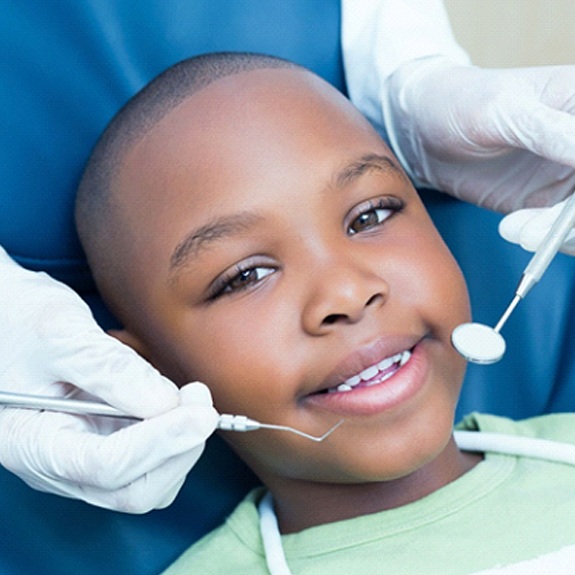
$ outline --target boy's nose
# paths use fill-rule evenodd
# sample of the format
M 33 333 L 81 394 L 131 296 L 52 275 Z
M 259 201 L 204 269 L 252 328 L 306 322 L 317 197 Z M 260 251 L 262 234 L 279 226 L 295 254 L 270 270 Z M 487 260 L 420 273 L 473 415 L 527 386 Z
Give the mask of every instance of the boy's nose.
M 389 287 L 386 281 L 372 270 L 364 269 L 358 265 L 332 267 L 328 270 L 316 269 L 311 271 L 310 282 L 311 289 L 308 300 L 303 312 L 303 327 L 309 334 L 320 335 L 326 334 L 342 326 L 354 324 L 360 321 L 367 314 L 371 313 L 384 304 L 388 296 Z

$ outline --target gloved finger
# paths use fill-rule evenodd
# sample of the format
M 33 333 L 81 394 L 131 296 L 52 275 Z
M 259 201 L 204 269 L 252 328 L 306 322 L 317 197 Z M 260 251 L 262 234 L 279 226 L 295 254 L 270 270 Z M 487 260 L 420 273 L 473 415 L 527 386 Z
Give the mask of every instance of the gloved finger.
M 518 244 L 526 250 L 533 251 L 537 246 L 536 240 L 531 242 L 527 239 L 528 248 L 524 243 L 526 239 L 525 228 L 536 219 L 536 217 L 542 213 L 543 209 L 537 208 L 533 209 L 524 209 L 513 212 L 503 218 L 500 222 L 498 230 L 500 235 L 506 240 L 512 243 Z M 536 225 L 533 233 L 540 241 L 542 238 L 540 225 Z
M 185 481 L 188 474 L 202 454 L 204 449 L 204 443 L 188 452 L 178 455 L 163 463 L 156 469 L 151 470 L 127 485 L 111 490 L 107 488 L 64 481 L 60 478 L 29 476 L 22 474 L 21 478 L 32 488 L 57 495 L 81 500 L 87 503 L 100 507 L 128 513 L 140 514 L 145 513 L 153 509 L 161 509 L 170 505 L 176 497 Z
M 180 388 L 180 404 L 191 406 L 197 405 L 202 406 L 212 406 L 213 404 L 211 393 L 206 385 L 200 382 L 191 382 Z
M 0 427 L 10 435 L 18 435 L 18 442 L 8 439 L 0 453 L 4 465 L 30 483 L 35 476 L 39 484 L 47 478 L 65 484 L 83 484 L 109 491 L 120 489 L 162 465 L 174 457 L 197 449 L 215 429 L 219 415 L 209 406 L 181 406 L 165 414 L 123 428 L 107 436 L 102 436 L 87 430 L 83 418 L 57 413 L 41 413 L 24 410 L 11 410 L 0 417 Z
M 203 453 L 206 444 L 201 444 L 196 448 L 171 459 L 124 488 L 114 493 L 114 499 L 111 508 L 132 513 L 142 513 L 154 509 L 160 509 L 168 507 L 175 499 L 185 481 L 188 474 L 193 468 Z
M 197 462 L 203 452 L 205 444 L 203 443 L 196 448 L 174 457 L 164 462 L 157 468 L 124 487 L 111 493 L 106 491 L 100 494 L 99 490 L 93 489 L 88 494 L 84 488 L 83 499 L 89 502 L 107 506 L 114 509 L 132 513 L 144 513 L 153 509 L 161 509 L 167 507 L 173 502 L 180 490 L 189 472 Z M 198 382 L 193 382 L 181 388 L 181 404 L 189 407 L 212 405 L 211 394 L 206 386 Z
M 548 208 L 536 208 L 520 210 L 513 212 L 502 219 L 499 225 L 499 232 L 502 237 L 508 241 L 518 244 L 524 249 L 528 251 L 535 251 L 539 246 L 548 232 L 550 228 L 559 215 L 566 200 Z M 575 230 L 570 232 L 565 241 L 561 251 L 572 254 L 575 248 Z
M 573 167 L 575 167 L 575 117 L 567 111 L 554 109 L 543 104 L 537 103 L 518 110 L 509 116 L 509 128 L 514 129 L 518 144 L 531 152 L 555 162 Z
M 37 451 L 51 452 L 53 463 L 59 459 L 61 450 L 75 445 L 79 436 L 94 435 L 88 431 L 94 423 L 110 422 L 130 425 L 124 421 L 107 418 L 87 418 L 58 413 L 44 413 L 21 409 L 5 409 L 0 412 L 0 428 L 7 439 L 0 447 L 0 460 L 5 467 L 15 473 L 32 488 L 61 496 L 79 499 L 105 508 L 132 513 L 142 513 L 167 506 L 174 500 L 188 473 L 198 460 L 204 448 L 203 442 L 188 451 L 161 462 L 155 469 L 151 469 L 130 483 L 113 490 L 108 484 L 103 487 L 78 483 L 73 473 L 68 473 L 66 477 L 54 475 L 62 470 L 39 468 L 44 464 Z M 55 430 L 63 426 L 72 438 L 66 445 L 65 433 Z M 19 438 L 17 450 L 11 449 L 15 442 L 10 440 L 11 435 Z M 93 467 L 87 454 L 85 460 L 87 467 Z M 112 457 L 109 465 L 115 465 Z M 56 440 L 50 440 L 57 433 Z
M 156 509 L 161 509 L 170 505 L 176 497 L 185 481 L 188 474 L 202 454 L 204 449 L 204 443 L 187 452 L 176 456 L 164 462 L 157 468 L 149 471 L 129 484 L 114 490 L 97 487 L 71 483 L 66 485 L 64 494 L 62 491 L 62 484 L 56 483 L 50 492 L 58 492 L 62 495 L 75 498 L 97 506 L 127 513 L 140 514 Z
M 108 335 L 96 326 L 75 341 L 59 343 L 66 352 L 59 355 L 58 361 L 51 361 L 54 379 L 68 382 L 128 414 L 141 418 L 150 418 L 170 410 L 179 404 L 178 388 L 131 348 Z
M 91 434 L 87 435 L 78 447 L 66 451 L 53 467 L 56 477 L 67 477 L 71 482 L 97 486 L 109 490 L 115 490 L 131 483 L 151 470 L 158 468 L 175 456 L 191 451 L 204 444 L 205 440 L 213 433 L 217 425 L 218 415 L 212 407 L 182 406 L 167 413 L 122 429 L 104 438 Z

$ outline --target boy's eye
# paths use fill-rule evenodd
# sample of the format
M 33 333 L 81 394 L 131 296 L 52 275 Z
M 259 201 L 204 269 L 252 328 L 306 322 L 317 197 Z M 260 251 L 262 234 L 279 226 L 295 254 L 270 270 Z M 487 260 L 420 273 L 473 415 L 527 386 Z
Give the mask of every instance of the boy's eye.
M 267 266 L 253 266 L 242 268 L 238 266 L 228 274 L 224 274 L 222 278 L 216 282 L 210 296 L 212 300 L 222 295 L 234 293 L 253 286 L 275 271 L 275 268 Z
M 347 228 L 347 234 L 352 235 L 362 232 L 368 231 L 380 225 L 392 215 L 403 207 L 403 203 L 396 198 L 381 198 L 375 202 L 369 201 L 358 206 L 352 213 L 352 218 Z
M 359 215 L 351 224 L 349 228 L 349 233 L 352 234 L 359 232 L 368 230 L 381 223 L 391 215 L 391 210 L 381 209 L 373 209 Z
M 252 267 L 238 272 L 233 278 L 229 280 L 226 286 L 229 290 L 241 289 L 262 279 L 273 272 L 273 270 L 269 268 L 257 267 Z

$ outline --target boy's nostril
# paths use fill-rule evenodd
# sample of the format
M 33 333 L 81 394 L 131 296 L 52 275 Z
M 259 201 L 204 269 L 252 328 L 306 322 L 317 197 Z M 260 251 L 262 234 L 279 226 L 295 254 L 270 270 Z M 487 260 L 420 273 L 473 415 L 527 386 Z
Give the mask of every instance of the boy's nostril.
M 346 316 L 343 314 L 330 314 L 324 318 L 324 324 L 329 325 L 331 325 L 335 323 L 340 320 L 344 319 Z
M 354 321 L 355 314 L 350 314 L 337 313 L 327 315 L 323 320 L 323 325 L 332 325 L 338 322 L 349 322 L 353 323 Z M 364 307 L 368 307 L 372 304 L 376 304 L 381 301 L 383 301 L 383 295 L 380 293 L 376 293 L 369 298 Z
M 382 294 L 378 293 L 376 293 L 367 301 L 366 306 L 366 307 L 374 303 L 376 303 L 383 299 L 383 298 Z

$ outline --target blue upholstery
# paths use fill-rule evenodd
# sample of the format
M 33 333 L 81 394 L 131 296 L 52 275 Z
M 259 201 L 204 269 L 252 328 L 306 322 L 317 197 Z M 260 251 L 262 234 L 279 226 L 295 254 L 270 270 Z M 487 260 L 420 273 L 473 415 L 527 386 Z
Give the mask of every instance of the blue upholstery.
M 0 242 L 23 266 L 45 270 L 72 286 L 92 304 L 103 326 L 114 324 L 97 298 L 73 228 L 72 207 L 77 179 L 94 141 L 112 115 L 137 90 L 165 67 L 192 54 L 217 50 L 250 50 L 281 55 L 310 67 L 339 88 L 345 91 L 339 41 L 339 0 L 61 0 L 57 2 L 18 1 L 4 3 L 0 11 L 0 162 L 3 184 L 0 190 Z M 152 575 L 170 563 L 189 543 L 219 522 L 254 479 L 216 438 L 171 508 L 141 516 L 130 516 L 93 508 L 82 503 L 34 492 L 9 473 L 0 470 L 0 574 L 25 575 L 38 573 Z M 460 412 L 478 409 L 520 417 L 550 410 L 574 409 L 573 365 L 567 352 L 572 337 L 570 297 L 574 271 L 573 261 L 564 258 L 520 307 L 505 329 L 510 348 L 505 360 L 496 366 L 470 369 Z M 468 276 L 477 319 L 493 323 L 508 303 L 526 257 L 518 248 L 505 245 L 496 236 L 497 216 L 431 192 L 422 192 L 430 210 Z

